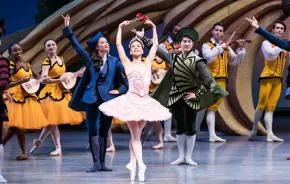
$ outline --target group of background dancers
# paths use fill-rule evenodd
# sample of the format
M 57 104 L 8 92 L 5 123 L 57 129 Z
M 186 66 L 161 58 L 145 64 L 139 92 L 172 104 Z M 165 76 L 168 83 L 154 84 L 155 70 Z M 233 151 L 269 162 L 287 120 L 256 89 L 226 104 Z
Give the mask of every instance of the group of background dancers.
M 138 173 L 139 181 L 144 181 L 146 166 L 143 162 L 141 136 L 144 140 L 147 136 L 142 136 L 142 132 L 145 126 L 145 132 L 150 131 L 152 124 L 159 143 L 153 148 L 163 148 L 161 121 L 166 121 L 164 141 L 177 141 L 179 158 L 170 164 L 174 165 L 185 163 L 196 167 L 197 163 L 192 160 L 192 153 L 195 145 L 196 135 L 200 130 L 200 125 L 205 115 L 209 130 L 209 142 L 222 142 L 226 141 L 215 134 L 215 113 L 223 98 L 228 95 L 226 88 L 228 77 L 228 65 L 237 65 L 243 62 L 246 52 L 244 48 L 245 40 L 237 40 L 238 47 L 234 52 L 227 42 L 223 42 L 224 36 L 224 25 L 219 22 L 214 24 L 212 28 L 212 38 L 202 46 L 202 57 L 198 56 L 199 52 L 195 49 L 194 45 L 198 40 L 198 34 L 193 28 L 182 28 L 178 25 L 172 25 L 171 33 L 163 43 L 159 45 L 156 27 L 153 22 L 148 19 L 143 22 L 153 28 L 153 35 L 152 40 L 144 36 L 144 31 L 131 30 L 137 35 L 129 42 L 130 53 L 132 61 L 126 56 L 122 43 L 122 29 L 134 21 L 124 21 L 119 26 L 116 39 L 119 59 L 109 54 L 110 47 L 107 38 L 100 32 L 87 42 L 91 52 L 87 52 L 79 43 L 70 27 L 70 15 L 62 16 L 64 20 L 63 36 L 68 38 L 73 48 L 78 54 L 86 68 L 75 72 L 76 76 L 81 78 L 73 95 L 61 85 L 68 79 L 60 78 L 66 71 L 64 58 L 57 55 L 57 44 L 53 39 L 49 39 L 44 42 L 44 47 L 47 55 L 42 64 L 41 75 L 34 73 L 29 63 L 23 59 L 23 53 L 20 44 L 14 43 L 9 46 L 8 50 L 11 57 L 10 61 L 0 55 L 0 85 L 1 99 L 0 112 L 1 116 L 0 173 L 0 182 L 8 182 L 2 175 L 3 156 L 4 152 L 3 146 L 16 134 L 22 153 L 16 160 L 24 160 L 29 159 L 26 150 L 24 130 L 42 129 L 39 139 L 34 139 L 31 154 L 41 146 L 50 132 L 56 148 L 50 155 L 59 157 L 62 153 L 58 125 L 63 124 L 79 125 L 85 118 L 89 135 L 89 145 L 93 160 L 93 166 L 86 172 L 107 171 L 113 171 L 105 165 L 107 139 L 113 117 L 117 118 L 127 123 L 131 134 L 131 139 L 129 144 L 130 152 L 130 161 L 126 166 L 130 171 L 131 181 L 135 180 L 137 163 L 139 169 Z M 268 142 L 283 141 L 272 133 L 273 113 L 280 95 L 283 72 L 290 47 L 290 43 L 279 39 L 286 30 L 286 25 L 280 20 L 273 25 L 272 34 L 259 27 L 255 18 L 246 19 L 253 27 L 257 28 L 256 32 L 264 37 L 269 41 L 264 41 L 261 48 L 265 59 L 265 66 L 260 78 L 260 89 L 259 100 L 255 114 L 254 124 L 249 139 L 253 140 L 257 133 L 257 125 L 264 111 Z M 30 77 L 45 85 L 38 95 L 25 92 L 21 85 L 30 81 Z M 158 76 L 161 69 L 167 72 L 159 85 L 153 84 L 151 80 L 151 75 Z M 176 140 L 171 134 L 171 120 L 172 116 L 176 121 Z M 5 31 L 5 22 L 3 19 L 0 23 L 0 38 Z M 9 127 L 2 141 L 2 133 L 3 123 Z M 149 54 L 143 59 L 145 45 L 149 50 Z M 110 150 L 114 150 L 111 136 Z M 289 89 L 286 95 L 290 95 Z

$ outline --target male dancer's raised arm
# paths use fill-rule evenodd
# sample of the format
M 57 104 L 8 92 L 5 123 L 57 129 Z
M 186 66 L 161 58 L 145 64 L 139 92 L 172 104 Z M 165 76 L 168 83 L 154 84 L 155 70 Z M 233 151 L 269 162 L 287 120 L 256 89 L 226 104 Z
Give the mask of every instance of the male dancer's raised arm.
M 269 32 L 264 29 L 260 26 L 259 27 L 258 21 L 254 18 L 256 17 L 251 17 L 253 18 L 246 18 L 246 19 L 250 24 L 252 27 L 256 28 L 255 33 L 256 33 L 262 36 L 270 42 L 275 45 L 276 45 L 282 49 L 289 51 L 290 51 L 290 41 L 284 40 L 273 35 Z
M 256 28 L 255 33 L 256 33 L 262 36 L 266 39 L 271 43 L 282 49 L 289 51 L 290 51 L 290 41 L 284 40 L 275 36 L 261 27 L 260 25 L 259 27 L 258 21 L 254 18 L 256 17 L 251 17 L 253 18 L 246 18 L 246 19 L 250 24 L 252 27 Z M 285 98 L 289 100 L 290 100 L 290 65 L 287 69 L 288 71 L 288 75 L 286 80 L 287 86 L 288 89 L 287 89 Z

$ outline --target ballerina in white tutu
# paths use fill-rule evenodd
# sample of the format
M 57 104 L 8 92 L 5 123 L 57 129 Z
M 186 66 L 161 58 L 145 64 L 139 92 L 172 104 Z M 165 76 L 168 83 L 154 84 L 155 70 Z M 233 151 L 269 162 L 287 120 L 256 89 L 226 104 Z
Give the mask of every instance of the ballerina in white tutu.
M 151 79 L 151 63 L 154 59 L 158 46 L 158 39 L 156 27 L 152 21 L 148 20 L 144 23 L 151 26 L 153 30 L 153 44 L 145 61 L 141 60 L 143 52 L 144 46 L 143 42 L 139 38 L 135 37 L 129 42 L 130 53 L 133 59 L 132 63 L 126 55 L 121 41 L 122 27 L 131 23 L 131 21 L 125 21 L 120 24 L 117 35 L 116 42 L 117 47 L 120 59 L 125 69 L 129 84 L 129 89 L 127 93 L 114 99 L 104 103 L 99 106 L 100 111 L 109 116 L 113 116 L 123 121 L 126 121 L 130 130 L 131 135 L 130 148 L 130 161 L 126 166 L 131 172 L 131 180 L 135 180 L 136 164 L 138 161 L 139 171 L 138 175 L 139 177 L 139 181 L 145 181 L 145 171 L 146 167 L 142 158 L 142 146 L 140 140 L 141 132 L 145 125 L 146 121 L 158 121 L 170 119 L 171 114 L 167 108 L 163 107 L 160 103 L 149 96 L 149 87 Z

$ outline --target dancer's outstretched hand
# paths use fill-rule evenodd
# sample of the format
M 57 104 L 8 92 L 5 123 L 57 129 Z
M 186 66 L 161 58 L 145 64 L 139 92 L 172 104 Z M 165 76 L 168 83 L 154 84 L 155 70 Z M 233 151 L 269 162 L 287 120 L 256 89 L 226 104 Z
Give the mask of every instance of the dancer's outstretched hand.
M 145 20 L 147 21 L 143 24 L 146 24 L 150 26 L 151 27 L 156 27 L 156 26 L 152 21 L 148 19 L 149 20 Z
M 252 26 L 256 28 L 256 30 L 259 26 L 258 22 L 255 18 L 254 16 L 251 18 L 245 18 L 251 25 Z
M 136 29 L 132 29 L 131 31 L 136 34 L 137 37 L 142 38 L 144 37 L 144 29 L 143 27 L 141 31 L 137 31 Z
M 125 26 L 130 24 L 132 21 L 123 21 L 123 22 L 119 24 L 120 29 L 121 28 Z
M 68 14 L 65 16 L 62 15 L 63 20 L 64 18 L 64 23 L 65 27 L 68 27 L 70 24 L 70 15 Z

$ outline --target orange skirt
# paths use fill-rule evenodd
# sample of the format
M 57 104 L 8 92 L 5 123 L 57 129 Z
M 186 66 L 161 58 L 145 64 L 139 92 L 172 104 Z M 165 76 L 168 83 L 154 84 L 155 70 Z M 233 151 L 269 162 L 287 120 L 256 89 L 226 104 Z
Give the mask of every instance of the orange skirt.
M 82 114 L 82 113 L 74 111 L 68 107 L 69 102 L 71 99 L 71 95 L 70 93 L 66 93 L 64 98 L 62 100 L 58 101 L 48 96 L 40 101 L 42 110 L 43 110 L 44 114 L 51 125 L 56 125 L 65 124 L 76 125 L 81 124 L 84 118 Z
M 44 114 L 41 108 L 41 107 L 40 103 L 35 99 L 37 98 L 26 98 L 24 103 L 18 103 L 14 102 L 10 103 L 6 102 L 7 107 L 8 111 L 8 116 L 9 120 L 8 122 L 4 122 L 4 125 L 11 127 L 17 127 L 21 129 L 32 129 L 30 130 L 36 129 L 40 129 L 48 125 L 49 125 L 49 123 Z

